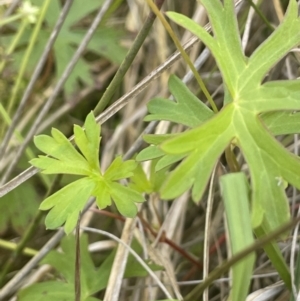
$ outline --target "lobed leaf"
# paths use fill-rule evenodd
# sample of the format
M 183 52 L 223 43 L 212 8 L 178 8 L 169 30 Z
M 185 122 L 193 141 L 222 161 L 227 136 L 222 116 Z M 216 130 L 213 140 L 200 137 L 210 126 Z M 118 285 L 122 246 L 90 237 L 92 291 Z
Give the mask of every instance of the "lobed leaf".
M 119 156 L 115 158 L 115 159 L 108 168 L 104 174 L 104 178 L 107 180 L 111 181 L 115 181 L 133 176 L 133 172 L 136 167 L 137 167 L 137 163 L 133 160 L 129 160 L 124 162 L 120 156 Z
M 96 182 L 96 185 L 92 193 L 92 195 L 96 197 L 96 202 L 99 208 L 102 209 L 106 208 L 106 207 L 111 205 L 111 197 L 108 185 L 106 183 L 104 180 L 100 180 Z
M 98 171 L 100 170 L 98 153 L 99 155 L 99 146 L 101 138 L 100 137 L 100 127 L 97 123 L 92 112 L 87 115 L 84 126 L 85 130 L 77 125 L 74 125 L 74 132 L 75 140 L 76 144 L 86 159 L 89 164 L 94 170 Z
M 130 217 L 134 217 L 138 211 L 134 202 L 143 202 L 144 200 L 140 193 L 130 188 L 124 187 L 115 181 L 128 178 L 134 175 L 137 164 L 134 160 L 123 162 L 120 156 L 115 159 L 103 175 L 101 174 L 98 156 L 99 156 L 100 128 L 96 122 L 92 112 L 87 117 L 84 124 L 85 130 L 75 125 L 74 127 L 75 141 L 81 153 L 77 151 L 66 137 L 59 131 L 55 129 L 52 130 L 52 137 L 43 135 L 35 138 L 35 142 L 38 148 L 54 158 L 43 156 L 32 160 L 31 164 L 42 169 L 44 173 L 54 174 L 63 173 L 79 175 L 83 175 L 84 177 L 64 187 L 43 201 L 39 209 L 44 210 L 51 209 L 46 218 L 45 222 L 48 229 L 54 229 L 65 223 L 64 229 L 66 233 L 70 233 L 74 228 L 77 222 L 79 214 L 83 209 L 87 201 L 90 196 L 95 196 L 97 204 L 101 210 L 110 206 L 113 200 L 121 214 Z
M 147 106 L 150 114 L 144 118 L 145 121 L 160 120 L 166 120 L 186 125 L 190 127 L 194 127 L 199 125 L 214 115 L 214 113 L 204 104 L 183 84 L 181 80 L 174 75 L 171 75 L 168 83 L 170 91 L 174 96 L 177 102 L 165 99 L 159 98 L 152 99 Z
M 34 142 L 37 148 L 48 155 L 53 157 L 54 159 L 44 156 L 31 160 L 30 163 L 35 166 L 42 169 L 44 173 L 48 174 L 59 173 L 64 173 L 82 175 L 88 175 L 90 172 L 90 167 L 88 163 L 81 154 L 79 154 L 71 143 L 60 131 L 56 129 L 51 129 L 52 137 L 44 135 L 37 136 L 34 138 Z
M 54 229 L 60 226 L 66 222 L 65 227 L 65 232 L 68 234 L 75 228 L 78 218 L 80 211 L 82 211 L 96 184 L 89 178 L 85 177 L 71 183 L 47 198 L 42 202 L 40 206 L 40 210 L 46 210 L 51 209 L 46 218 L 45 222 L 47 229 Z
M 155 146 L 150 146 L 144 149 L 137 155 L 136 160 L 139 161 L 145 161 L 154 159 L 159 158 L 165 155 L 165 151 L 164 153 L 159 147 Z
M 171 138 L 173 138 L 179 134 L 176 133 L 172 133 L 174 134 L 151 134 L 143 135 L 143 140 L 150 144 L 158 145 L 162 143 Z
M 85 165 L 86 164 L 81 164 L 84 166 L 80 166 L 80 164 L 76 165 L 72 163 L 61 161 L 45 156 L 37 156 L 39 157 L 31 160 L 30 159 L 30 163 L 34 166 L 40 169 L 42 169 L 42 172 L 46 174 L 65 174 L 84 175 L 88 175 L 90 172 Z
M 292 134 L 299 133 L 300 131 L 300 112 L 288 112 L 284 111 L 280 112 L 270 112 L 262 114 L 261 117 L 264 124 L 273 135 L 279 135 Z
M 109 187 L 111 196 L 114 201 L 119 212 L 124 216 L 132 218 L 136 216 L 137 212 L 137 208 L 135 204 L 133 203 L 139 203 L 144 202 L 144 198 L 141 195 L 141 194 L 134 190 L 130 188 L 121 185 L 121 184 L 114 182 L 108 183 Z
M 299 123 L 296 117 L 290 116 L 291 112 L 300 110 L 300 95 L 299 80 L 279 81 L 261 83 L 269 69 L 285 55 L 288 50 L 300 43 L 300 20 L 297 14 L 297 4 L 296 0 L 291 0 L 284 20 L 268 38 L 265 42 L 260 45 L 248 59 L 244 54 L 241 47 L 238 27 L 234 11 L 233 1 L 225 0 L 223 5 L 219 0 L 201 0 L 203 5 L 207 11 L 212 25 L 213 37 L 208 34 L 201 26 L 183 15 L 171 12 L 167 13 L 170 19 L 189 30 L 203 41 L 213 54 L 223 77 L 225 93 L 224 106 L 220 112 L 214 116 L 208 116 L 208 121 L 202 120 L 202 124 L 196 125 L 196 120 L 200 113 L 197 111 L 196 118 L 191 111 L 195 111 L 196 102 L 189 97 L 178 97 L 174 95 L 178 103 L 161 101 L 163 109 L 160 116 L 158 106 L 160 102 L 157 99 L 149 103 L 150 116 L 146 120 L 165 119 L 195 127 L 194 128 L 169 139 L 162 137 L 147 139 L 154 145 L 141 152 L 137 157 L 138 160 L 147 160 L 155 158 L 160 158 L 157 170 L 184 159 L 170 174 L 162 186 L 161 193 L 162 198 L 169 199 L 175 198 L 191 187 L 194 201 L 198 201 L 202 196 L 214 165 L 227 146 L 231 143 L 240 148 L 248 164 L 251 176 L 252 206 L 252 224 L 255 229 L 265 221 L 270 225 L 270 229 L 274 229 L 289 219 L 289 210 L 285 193 L 286 182 L 300 189 L 300 160 L 286 150 L 271 134 L 294 133 L 299 131 Z M 176 83 L 176 95 L 189 95 L 188 90 L 173 77 L 170 81 L 173 89 Z M 180 112 L 173 112 L 173 108 L 180 109 Z

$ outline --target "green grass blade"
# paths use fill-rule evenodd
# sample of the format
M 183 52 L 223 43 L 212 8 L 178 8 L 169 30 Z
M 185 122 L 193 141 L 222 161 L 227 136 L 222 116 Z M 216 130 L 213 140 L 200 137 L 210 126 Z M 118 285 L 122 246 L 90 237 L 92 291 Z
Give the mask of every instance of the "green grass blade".
M 224 200 L 226 217 L 229 233 L 232 255 L 236 254 L 254 242 L 254 240 L 252 232 L 249 205 L 249 192 L 246 178 L 243 173 L 233 173 L 221 177 L 220 181 L 222 193 Z M 251 254 L 232 267 L 232 288 L 230 296 L 232 301 L 236 301 L 245 300 L 247 295 L 251 279 L 252 272 L 255 260 L 255 254 Z

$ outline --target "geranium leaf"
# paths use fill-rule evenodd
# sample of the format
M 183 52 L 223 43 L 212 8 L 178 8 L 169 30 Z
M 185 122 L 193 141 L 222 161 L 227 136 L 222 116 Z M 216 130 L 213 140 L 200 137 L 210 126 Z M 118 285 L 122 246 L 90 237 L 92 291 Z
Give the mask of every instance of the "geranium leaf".
M 113 183 L 109 183 L 110 192 L 111 196 L 113 199 L 119 212 L 123 215 L 127 217 L 133 218 L 136 214 L 137 212 L 137 208 L 135 204 L 133 203 L 138 202 L 136 203 L 144 202 L 144 198 L 141 195 L 141 194 L 134 190 L 115 182 L 111 182 Z
M 124 162 L 120 156 L 119 156 L 115 158 L 115 159 L 108 168 L 104 174 L 105 179 L 110 181 L 114 181 L 130 177 L 133 175 L 133 172 L 137 165 L 137 163 L 133 160 L 129 160 Z
M 30 160 L 31 164 L 36 167 L 43 170 L 42 172 L 46 174 L 66 174 L 83 175 L 87 175 L 89 174 L 89 170 L 87 168 L 86 164 L 80 164 L 75 165 L 72 163 L 58 160 L 44 156 L 38 156 L 40 157 Z M 79 165 L 83 165 L 82 167 Z
M 143 202 L 144 200 L 140 193 L 130 188 L 125 187 L 115 181 L 128 178 L 134 175 L 137 164 L 134 160 L 129 160 L 124 162 L 120 156 L 115 159 L 102 176 L 100 169 L 99 160 L 100 127 L 96 122 L 93 113 L 89 113 L 84 124 L 85 130 L 78 126 L 74 126 L 75 141 L 78 146 L 79 152 L 61 132 L 55 129 L 52 130 L 52 137 L 44 135 L 36 137 L 35 140 L 37 147 L 47 154 L 53 157 L 41 156 L 32 160 L 31 164 L 42 169 L 42 172 L 51 174 L 64 173 L 84 176 L 84 177 L 64 187 L 43 201 L 39 209 L 44 210 L 51 209 L 46 218 L 45 222 L 48 229 L 54 229 L 65 223 L 64 229 L 66 233 L 70 233 L 74 228 L 77 222 L 79 214 L 90 196 L 95 196 L 97 204 L 101 210 L 111 205 L 112 199 L 122 215 L 133 217 L 137 214 L 137 208 L 134 202 Z
M 92 112 L 87 115 L 87 117 L 84 126 L 85 130 L 78 126 L 79 125 L 74 125 L 74 132 L 75 140 L 76 144 L 88 162 L 91 167 L 97 171 L 100 169 L 98 156 L 99 152 L 100 136 L 100 126 L 98 126 L 96 122 Z
M 171 138 L 173 138 L 177 135 L 179 135 L 177 133 L 173 134 L 153 134 L 143 135 L 143 140 L 150 144 L 158 145 Z
M 150 146 L 144 149 L 137 155 L 136 160 L 139 161 L 145 161 L 158 158 L 164 156 L 165 154 L 159 147 L 152 145 L 154 146 Z
M 74 147 L 71 143 L 61 132 L 56 129 L 52 129 L 51 133 L 53 137 L 48 136 L 44 135 L 36 136 L 34 140 L 36 147 L 48 155 L 53 157 L 54 159 L 45 156 L 41 156 L 37 159 L 33 159 L 30 163 L 35 166 L 42 169 L 44 173 L 48 174 L 57 173 L 68 173 L 82 175 L 88 175 L 90 168 L 88 162 L 84 159 L 82 155 L 77 152 Z M 55 167 L 57 167 L 57 171 L 55 172 Z M 76 162 L 76 165 L 73 163 Z
M 96 202 L 99 208 L 102 209 L 106 208 L 106 207 L 111 205 L 111 198 L 109 190 L 109 188 L 106 184 L 105 181 L 98 181 L 96 184 L 96 186 L 92 193 L 96 198 Z
M 253 53 L 250 58 L 245 56 L 240 44 L 240 36 L 234 10 L 233 0 L 225 0 L 223 5 L 219 0 L 202 0 L 201 2 L 208 13 L 212 27 L 213 37 L 209 34 L 198 24 L 185 16 L 171 12 L 167 13 L 168 17 L 178 24 L 186 28 L 201 39 L 211 51 L 221 72 L 224 83 L 225 96 L 224 105 L 220 112 L 214 116 L 208 116 L 208 121 L 202 120 L 202 124 L 195 126 L 194 117 L 191 111 L 195 102 L 189 97 L 176 98 L 178 103 L 162 100 L 163 114 L 159 116 L 158 100 L 149 103 L 150 116 L 146 120 L 165 119 L 195 127 L 165 141 L 163 136 L 161 140 L 152 138 L 148 139 L 152 145 L 137 156 L 137 160 L 147 160 L 159 157 L 162 163 L 165 159 L 166 164 L 176 158 L 164 156 L 182 156 L 183 160 L 170 174 L 161 189 L 161 198 L 170 199 L 175 198 L 191 187 L 194 201 L 201 199 L 213 168 L 222 153 L 231 144 L 240 148 L 248 164 L 251 176 L 252 206 L 252 224 L 254 228 L 259 227 L 264 220 L 270 225 L 270 229 L 274 229 L 289 219 L 289 210 L 284 189 L 287 182 L 300 189 L 300 159 L 289 152 L 271 135 L 299 132 L 299 122 L 289 114 L 300 110 L 300 80 L 262 82 L 267 72 L 293 47 L 297 46 L 300 42 L 300 20 L 297 14 L 297 4 L 295 0 L 290 1 L 284 20 L 276 29 Z M 177 82 L 176 88 L 183 94 L 188 95 L 187 88 Z M 181 108 L 181 113 L 177 112 L 170 118 L 173 107 Z M 282 121 L 282 125 L 274 124 L 277 120 Z M 160 163 L 160 167 L 168 166 Z M 172 78 L 171 83 L 177 81 Z
M 169 79 L 169 87 L 170 91 L 174 96 L 177 102 L 165 99 L 160 98 L 156 98 L 150 101 L 147 106 L 150 113 L 150 115 L 146 116 L 144 120 L 146 121 L 159 120 L 167 120 L 186 125 L 190 127 L 195 127 L 214 115 L 214 113 L 204 104 L 175 76 L 171 75 Z
M 262 114 L 261 118 L 262 118 L 263 122 L 268 129 L 269 129 L 274 136 L 279 135 L 292 134 L 299 133 L 300 131 L 300 112 L 296 112 L 280 111 L 278 112 L 270 112 Z
M 45 221 L 46 227 L 49 229 L 54 229 L 60 226 L 67 221 L 65 227 L 65 231 L 68 235 L 74 228 L 76 224 L 78 218 L 79 212 L 83 209 L 95 186 L 95 183 L 89 178 L 83 178 L 78 180 L 71 183 L 47 198 L 42 202 L 40 206 L 40 210 L 47 210 L 52 208 L 48 214 Z

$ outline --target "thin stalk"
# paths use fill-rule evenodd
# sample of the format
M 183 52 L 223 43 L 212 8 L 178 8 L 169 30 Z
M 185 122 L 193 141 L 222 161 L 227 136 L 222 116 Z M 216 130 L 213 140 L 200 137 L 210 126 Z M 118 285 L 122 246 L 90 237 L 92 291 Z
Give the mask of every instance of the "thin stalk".
M 122 81 L 126 73 L 132 64 L 133 61 L 145 40 L 157 16 L 151 11 L 141 29 L 135 39 L 132 46 L 125 57 L 117 71 L 114 77 L 98 103 L 94 110 L 95 115 L 100 114 L 109 103 L 111 99 L 118 87 Z M 164 2 L 164 0 L 157 0 L 156 5 L 160 8 Z
M 257 6 L 252 0 L 248 0 L 249 3 L 252 8 L 253 6 L 253 8 L 257 14 L 262 20 L 271 31 L 273 32 L 275 29 L 272 25 L 267 19 Z
M 15 251 L 18 246 L 18 244 L 13 242 L 5 241 L 7 240 L 0 239 L 0 248 Z M 30 257 L 34 256 L 39 252 L 31 248 L 24 248 L 22 252 L 23 255 L 30 256 Z
M 225 155 L 226 161 L 228 165 L 231 172 L 238 172 L 240 171 L 240 167 L 235 155 L 233 152 L 232 148 L 231 150 L 231 145 L 229 145 L 225 150 Z
M 21 84 L 22 79 L 25 72 L 26 67 L 28 63 L 29 58 L 31 54 L 36 41 L 42 25 L 47 10 L 51 0 L 46 0 L 40 12 L 40 14 L 38 20 L 36 24 L 33 32 L 31 36 L 30 41 L 23 58 L 16 82 L 13 88 L 12 94 L 10 99 L 9 102 L 7 110 L 8 114 L 10 114 L 16 100 Z
M 67 0 L 65 3 L 53 30 L 49 38 L 41 56 L 32 75 L 24 93 L 23 94 L 20 102 L 16 111 L 13 116 L 12 121 L 0 145 L 0 161 L 5 153 L 7 145 L 8 145 L 9 141 L 12 136 L 17 124 L 21 117 L 22 112 L 27 102 L 35 84 L 35 83 L 39 76 L 41 72 L 45 62 L 54 43 L 62 27 L 74 0 Z
M 18 32 L 15 34 L 13 39 L 4 56 L 7 57 L 13 52 L 26 28 L 27 25 L 29 24 L 27 19 L 23 19 L 19 28 Z M 7 60 L 5 59 L 3 59 L 0 64 L 0 72 L 1 74 L 6 64 Z
M 9 125 L 11 124 L 11 120 L 1 103 L 0 104 L 0 115 L 6 124 Z M 46 187 L 49 188 L 51 184 L 48 176 L 44 174 L 39 173 L 39 175 L 43 182 Z M 31 148 L 28 146 L 25 151 L 25 153 L 28 159 L 30 160 L 36 157 L 36 156 Z M 18 141 L 18 142 L 22 143 L 24 139 L 19 131 L 15 130 L 14 133 L 15 136 Z
M 4 19 L 0 21 L 0 27 L 1 27 L 7 24 L 11 23 L 20 19 L 23 18 L 23 14 L 19 13 L 19 14 L 14 15 L 10 17 Z
M 0 293 L 0 300 L 2 300 L 6 297 L 12 294 L 18 290 L 19 284 L 32 270 L 55 246 L 57 246 L 65 234 L 64 229 L 60 228 L 46 243 L 32 259 L 21 268 L 5 286 L 1 288 Z M 83 210 L 83 215 L 94 203 L 96 198 L 90 198 Z
M 206 97 L 214 112 L 217 114 L 218 110 L 216 106 L 201 77 L 199 73 L 196 69 L 194 65 L 191 61 L 189 57 L 182 46 L 171 27 L 162 14 L 151 0 L 146 0 L 148 4 L 160 20 L 172 39 L 177 48 L 180 52 L 184 60 L 188 65 L 189 66 L 201 89 Z
M 75 279 L 74 283 L 75 297 L 75 301 L 80 301 L 81 299 L 81 267 L 80 248 L 80 227 L 81 211 L 78 216 L 78 219 L 76 227 L 76 246 L 75 265 L 75 272 L 74 279 Z

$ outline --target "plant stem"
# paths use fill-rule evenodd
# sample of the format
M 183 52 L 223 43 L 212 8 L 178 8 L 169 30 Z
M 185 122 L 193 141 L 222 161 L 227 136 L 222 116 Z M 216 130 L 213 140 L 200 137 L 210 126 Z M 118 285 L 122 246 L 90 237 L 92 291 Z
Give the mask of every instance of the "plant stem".
M 18 244 L 16 243 L 7 241 L 3 239 L 0 239 L 0 246 L 1 248 L 14 251 L 17 248 Z M 38 253 L 38 251 L 31 248 L 24 248 L 22 253 L 27 256 L 33 257 L 34 256 Z
M 138 52 L 145 40 L 154 22 L 156 15 L 151 11 L 148 16 L 143 26 L 136 37 L 134 41 L 132 46 L 121 64 L 114 77 L 100 100 L 94 110 L 94 114 L 97 115 L 102 112 L 109 103 L 117 88 L 120 84 L 122 80 L 132 63 Z M 164 2 L 164 0 L 157 0 L 156 2 L 158 7 L 160 8 Z
M 253 6 L 253 8 L 257 14 L 262 20 L 271 31 L 273 32 L 275 29 L 272 25 L 267 19 L 257 6 L 257 5 L 254 4 L 252 0 L 248 0 L 249 3 L 252 8 Z
M 201 77 L 199 73 L 196 69 L 194 65 L 185 51 L 180 42 L 173 31 L 171 27 L 162 14 L 151 0 L 146 0 L 148 4 L 160 20 L 169 34 L 177 48 L 180 52 L 184 60 L 188 65 L 193 73 L 194 76 L 203 92 L 212 108 L 215 113 L 219 112 L 216 106 Z
M 43 5 L 42 9 L 41 9 L 39 17 L 32 34 L 27 48 L 23 58 L 16 82 L 13 88 L 11 97 L 10 98 L 7 111 L 9 115 L 10 114 L 13 107 L 18 94 L 23 76 L 28 62 L 39 33 L 47 11 L 49 4 L 50 4 L 51 0 L 46 0 Z
M 5 66 L 7 61 L 6 58 L 7 57 L 12 54 L 12 53 L 17 45 L 28 24 L 28 20 L 27 19 L 23 19 L 21 24 L 17 33 L 15 34 L 13 39 L 5 54 L 5 59 L 2 60 L 0 64 L 0 73 L 2 73 L 3 69 Z

